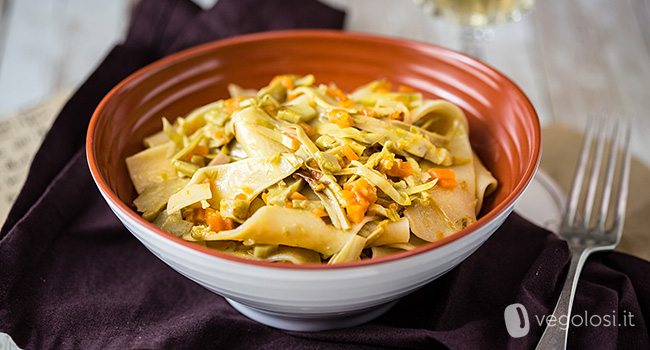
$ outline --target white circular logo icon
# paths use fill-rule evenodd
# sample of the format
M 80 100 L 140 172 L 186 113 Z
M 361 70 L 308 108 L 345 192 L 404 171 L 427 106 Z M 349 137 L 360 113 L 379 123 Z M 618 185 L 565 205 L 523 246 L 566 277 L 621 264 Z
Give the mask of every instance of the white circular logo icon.
M 522 304 L 517 303 L 507 306 L 504 312 L 504 317 L 506 328 L 511 337 L 518 338 L 527 335 L 530 329 L 530 324 L 527 311 L 525 307 Z

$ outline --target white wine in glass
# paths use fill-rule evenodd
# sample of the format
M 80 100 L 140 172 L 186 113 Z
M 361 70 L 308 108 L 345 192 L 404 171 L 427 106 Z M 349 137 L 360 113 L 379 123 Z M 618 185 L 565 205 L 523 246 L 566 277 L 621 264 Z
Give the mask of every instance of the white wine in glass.
M 533 7 L 535 0 L 414 0 L 419 4 L 430 14 L 444 18 L 463 27 L 461 41 L 463 46 L 462 50 L 466 53 L 481 59 L 483 55 L 482 50 L 482 45 L 485 38 L 492 35 L 489 26 L 513 20 L 518 22 L 521 18 L 523 13 L 529 10 Z

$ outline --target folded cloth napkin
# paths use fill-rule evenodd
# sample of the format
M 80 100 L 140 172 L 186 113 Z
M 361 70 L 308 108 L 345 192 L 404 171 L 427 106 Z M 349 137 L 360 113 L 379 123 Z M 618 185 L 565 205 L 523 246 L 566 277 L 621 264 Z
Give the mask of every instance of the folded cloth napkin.
M 570 254 L 565 241 L 514 214 L 478 251 L 449 273 L 399 301 L 388 313 L 364 325 L 345 329 L 308 333 L 283 331 L 261 325 L 239 314 L 221 297 L 210 292 L 172 270 L 143 247 L 116 219 L 95 187 L 86 164 L 84 145 L 86 128 L 91 115 L 101 98 L 124 77 L 146 64 L 169 53 L 207 41 L 255 31 L 302 27 L 341 28 L 345 14 L 312 0 L 220 0 L 212 10 L 202 11 L 189 0 L 141 0 L 135 9 L 127 40 L 113 49 L 62 110 L 34 160 L 26 183 L 0 233 L 0 332 L 9 334 L 20 348 L 35 349 L 411 349 L 449 348 L 454 349 L 533 349 L 545 328 L 542 317 L 551 313 L 557 299 Z M 650 263 L 627 255 L 612 252 L 594 255 L 585 266 L 574 305 L 574 315 L 581 315 L 582 323 L 574 316 L 569 339 L 571 348 L 602 349 L 631 349 L 650 348 L 647 323 L 650 318 Z M 514 338 L 507 333 L 503 311 L 512 303 L 521 303 L 527 310 L 531 330 L 527 336 Z

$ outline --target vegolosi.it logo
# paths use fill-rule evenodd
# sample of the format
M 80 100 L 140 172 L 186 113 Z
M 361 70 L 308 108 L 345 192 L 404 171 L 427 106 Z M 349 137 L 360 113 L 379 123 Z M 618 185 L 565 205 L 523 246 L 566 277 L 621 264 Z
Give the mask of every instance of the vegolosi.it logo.
M 537 325 L 541 327 L 559 327 L 566 330 L 569 326 L 574 327 L 608 327 L 612 326 L 619 327 L 635 327 L 634 314 L 626 310 L 618 313 L 614 310 L 610 313 L 602 315 L 594 314 L 591 315 L 585 310 L 584 314 L 573 314 L 570 318 L 567 314 L 557 317 L 553 315 L 533 315 Z M 520 302 L 507 306 L 504 312 L 504 318 L 507 331 L 513 338 L 520 338 L 527 335 L 530 330 L 530 321 L 527 310 Z
M 511 337 L 519 338 L 524 336 L 528 334 L 530 329 L 530 324 L 528 314 L 526 308 L 522 304 L 517 303 L 507 306 L 504 312 L 504 316 L 506 328 Z

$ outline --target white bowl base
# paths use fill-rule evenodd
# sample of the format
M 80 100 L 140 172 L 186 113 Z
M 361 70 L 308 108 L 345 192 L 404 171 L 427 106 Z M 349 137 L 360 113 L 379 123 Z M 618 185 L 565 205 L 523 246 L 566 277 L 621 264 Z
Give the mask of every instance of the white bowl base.
M 287 330 L 308 332 L 344 328 L 355 326 L 368 322 L 380 316 L 386 312 L 397 303 L 397 300 L 369 309 L 359 312 L 342 314 L 337 316 L 305 316 L 291 317 L 286 315 L 262 310 L 250 307 L 227 298 L 225 299 L 238 311 L 250 319 L 271 327 Z

